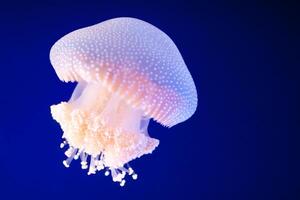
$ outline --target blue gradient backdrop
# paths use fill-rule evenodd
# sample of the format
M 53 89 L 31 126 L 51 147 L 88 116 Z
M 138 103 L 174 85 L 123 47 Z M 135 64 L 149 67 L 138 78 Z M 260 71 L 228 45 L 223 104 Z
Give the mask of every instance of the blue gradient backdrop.
M 29 2 L 1 1 L 0 6 L 0 72 L 1 76 L 0 117 L 0 199 L 149 199 L 153 200 L 166 199 L 189 199 L 194 200 L 233 199 L 241 200 L 250 199 L 297 199 L 295 193 L 292 197 L 290 191 L 300 185 L 288 185 L 288 129 L 290 108 L 288 103 L 291 99 L 288 94 L 295 86 L 285 89 L 283 86 L 296 80 L 296 75 L 290 72 L 282 57 L 287 44 L 282 39 L 288 38 L 286 13 L 288 9 L 281 4 L 244 3 L 181 1 L 87 1 L 80 2 L 70 1 Z M 140 176 L 136 182 L 128 181 L 126 187 L 121 188 L 101 173 L 93 176 L 87 176 L 85 171 L 81 170 L 78 162 L 74 162 L 69 169 L 64 168 L 61 161 L 65 158 L 63 152 L 59 147 L 61 140 L 61 131 L 59 125 L 51 118 L 49 106 L 69 98 L 75 85 L 62 83 L 58 79 L 49 61 L 49 50 L 56 40 L 73 30 L 119 16 L 135 17 L 150 22 L 168 34 L 178 46 L 193 77 L 198 90 L 199 103 L 197 111 L 191 119 L 170 129 L 165 128 L 152 122 L 149 128 L 150 135 L 162 141 L 154 153 L 133 161 L 131 164 Z

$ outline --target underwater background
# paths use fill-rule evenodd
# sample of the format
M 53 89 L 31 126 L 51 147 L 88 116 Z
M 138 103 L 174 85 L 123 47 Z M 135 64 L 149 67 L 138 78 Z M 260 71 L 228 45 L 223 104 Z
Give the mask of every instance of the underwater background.
M 0 73 L 1 77 L 0 114 L 0 199 L 143 199 L 147 200 L 172 199 L 210 200 L 221 199 L 240 200 L 253 199 L 299 199 L 299 184 L 296 174 L 291 175 L 289 169 L 289 133 L 294 130 L 288 127 L 292 121 L 293 103 L 299 102 L 295 93 L 299 92 L 296 82 L 298 78 L 291 65 L 283 59 L 287 56 L 288 42 L 291 35 L 295 34 L 293 23 L 296 8 L 287 3 L 278 3 L 211 1 L 85 1 L 0 1 Z M 149 135 L 160 140 L 160 144 L 154 152 L 130 163 L 139 175 L 139 180 L 127 182 L 123 188 L 101 173 L 87 177 L 86 171 L 81 170 L 79 162 L 74 161 L 67 170 L 62 163 L 65 158 L 64 151 L 59 148 L 62 132 L 58 124 L 52 119 L 49 107 L 69 98 L 75 86 L 71 83 L 67 84 L 59 81 L 49 61 L 49 52 L 52 45 L 62 36 L 74 30 L 101 22 L 108 19 L 122 16 L 134 17 L 144 20 L 158 27 L 170 36 L 179 49 L 194 79 L 198 92 L 198 107 L 196 113 L 187 121 L 168 129 L 152 121 L 149 127 Z

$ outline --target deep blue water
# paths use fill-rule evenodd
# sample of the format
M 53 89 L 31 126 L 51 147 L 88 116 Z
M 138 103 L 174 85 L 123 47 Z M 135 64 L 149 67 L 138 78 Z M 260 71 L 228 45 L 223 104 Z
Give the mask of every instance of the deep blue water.
M 289 64 L 284 61 L 287 45 L 286 41 L 293 28 L 287 21 L 288 8 L 281 4 L 207 2 L 179 1 L 125 2 L 101 1 L 13 2 L 0 3 L 0 70 L 1 77 L 0 114 L 0 199 L 156 199 L 187 199 L 198 200 L 235 199 L 239 200 L 252 199 L 297 199 L 297 194 L 290 191 L 299 189 L 299 184 L 289 184 L 289 138 L 292 104 L 296 99 L 290 96 L 290 92 L 296 93 L 296 85 L 297 75 L 290 70 Z M 136 17 L 149 22 L 158 27 L 169 35 L 177 45 L 194 79 L 198 92 L 198 109 L 191 119 L 168 130 L 152 121 L 149 128 L 150 135 L 159 139 L 161 143 L 154 153 L 133 161 L 131 164 L 139 174 L 137 182 L 131 181 L 122 189 L 101 173 L 93 176 L 87 176 L 85 171 L 81 170 L 78 162 L 74 162 L 68 170 L 61 164 L 65 156 L 59 146 L 61 139 L 61 131 L 59 125 L 51 118 L 49 106 L 69 98 L 75 85 L 60 82 L 49 62 L 49 50 L 56 40 L 73 30 L 98 23 L 104 20 L 122 16 Z

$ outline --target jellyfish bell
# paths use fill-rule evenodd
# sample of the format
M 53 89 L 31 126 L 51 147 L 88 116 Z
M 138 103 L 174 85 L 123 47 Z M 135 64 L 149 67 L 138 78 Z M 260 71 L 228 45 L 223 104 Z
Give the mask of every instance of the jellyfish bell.
M 128 164 L 131 160 L 152 152 L 159 145 L 159 140 L 150 137 L 147 130 L 150 118 L 167 127 L 171 127 L 190 118 L 196 110 L 197 104 L 197 92 L 192 78 L 177 47 L 165 33 L 152 25 L 139 19 L 123 17 L 108 20 L 101 23 L 74 31 L 64 36 L 53 45 L 50 52 L 50 60 L 60 80 L 67 82 L 77 82 L 77 86 L 68 102 L 61 102 L 60 104 L 51 106 L 51 112 L 53 117 L 60 125 L 63 131 L 63 140 L 61 147 L 68 145 L 68 149 L 65 153 L 67 158 L 63 163 L 67 168 L 73 159 L 81 159 L 82 169 L 88 169 L 88 174 L 93 174 L 101 170 L 106 170 L 105 175 L 111 174 L 114 181 L 118 181 L 122 187 L 125 183 L 124 175 L 129 174 L 136 180 L 137 175 Z

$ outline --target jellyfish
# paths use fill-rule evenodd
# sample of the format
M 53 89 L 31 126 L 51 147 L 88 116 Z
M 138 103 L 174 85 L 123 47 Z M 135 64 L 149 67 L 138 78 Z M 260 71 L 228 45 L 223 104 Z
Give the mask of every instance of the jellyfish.
M 137 175 L 129 164 L 129 162 L 146 154 L 150 154 L 159 144 L 159 140 L 150 137 L 147 130 L 150 119 L 166 127 L 171 127 L 186 120 L 192 116 L 197 106 L 197 94 L 195 85 L 191 75 L 178 49 L 172 40 L 165 33 L 149 23 L 135 18 L 121 17 L 104 21 L 98 24 L 76 30 L 64 36 L 53 45 L 50 51 L 50 61 L 59 79 L 64 82 L 76 82 L 77 84 L 69 100 L 50 107 L 52 116 L 60 125 L 63 132 L 61 148 L 67 147 L 65 154 L 67 158 L 62 163 L 68 168 L 72 160 L 80 159 L 82 169 L 87 169 L 89 175 L 94 174 L 98 171 L 103 170 L 107 176 L 111 174 L 113 181 L 124 187 L 126 174 L 132 176 L 133 179 L 137 179 Z

